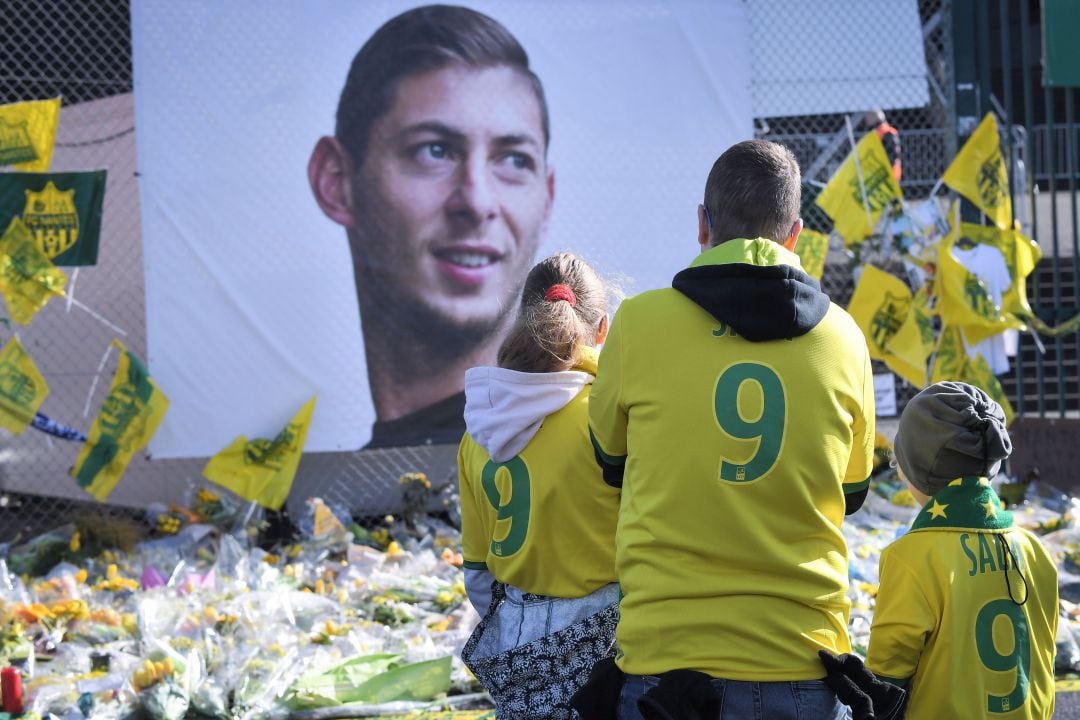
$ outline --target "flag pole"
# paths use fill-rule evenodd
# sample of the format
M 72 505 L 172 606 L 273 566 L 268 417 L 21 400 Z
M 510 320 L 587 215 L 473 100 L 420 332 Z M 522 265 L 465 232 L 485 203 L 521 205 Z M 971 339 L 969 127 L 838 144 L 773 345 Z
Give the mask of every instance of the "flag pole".
M 850 117 L 845 114 L 845 124 L 847 133 L 852 147 L 852 151 L 863 203 L 867 219 L 867 226 L 873 230 L 874 225 L 869 204 L 859 157 L 856 144 L 854 138 Z

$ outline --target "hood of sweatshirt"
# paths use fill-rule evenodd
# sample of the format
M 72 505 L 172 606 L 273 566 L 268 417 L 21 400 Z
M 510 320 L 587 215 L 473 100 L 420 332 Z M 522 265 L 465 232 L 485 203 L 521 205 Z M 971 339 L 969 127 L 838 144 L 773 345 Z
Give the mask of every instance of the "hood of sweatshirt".
M 465 406 L 464 417 L 468 434 L 487 451 L 494 462 L 505 462 L 521 452 L 533 438 L 547 416 L 563 408 L 587 385 L 594 381 L 598 352 L 595 348 L 581 347 L 577 350 L 579 358 L 573 369 L 559 372 L 541 373 L 529 373 L 494 367 L 478 367 L 467 370 L 465 376 Z
M 819 282 L 803 271 L 798 256 L 778 243 L 764 238 L 750 239 L 733 239 L 700 254 L 689 267 L 679 272 L 673 279 L 672 286 L 708 312 L 715 318 L 733 328 L 737 334 L 751 341 L 789 339 L 806 334 L 823 319 L 829 308 L 829 297 L 821 290 Z

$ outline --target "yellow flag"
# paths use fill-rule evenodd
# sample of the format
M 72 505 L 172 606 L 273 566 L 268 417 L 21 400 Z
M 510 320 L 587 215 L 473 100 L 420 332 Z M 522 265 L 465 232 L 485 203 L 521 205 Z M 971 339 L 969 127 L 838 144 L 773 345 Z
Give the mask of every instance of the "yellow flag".
M 16 434 L 21 434 L 33 419 L 49 391 L 47 383 L 17 338 L 13 336 L 0 351 L 0 425 Z
M 34 172 L 47 172 L 51 162 L 61 103 L 60 97 L 49 100 L 22 102 L 0 105 L 0 166 L 13 165 L 17 171 Z
M 938 308 L 944 323 L 956 326 L 962 330 L 965 340 L 972 345 L 1012 327 L 1017 327 L 1022 324 L 1005 316 L 1000 306 L 996 304 L 984 283 L 957 260 L 952 251 L 960 236 L 959 227 L 938 243 L 935 277 L 935 293 L 938 299 Z
M 814 201 L 833 219 L 836 230 L 848 245 L 859 242 L 872 232 L 885 208 L 894 202 L 902 200 L 902 192 L 894 176 L 882 143 L 875 132 L 869 132 L 856 145 L 859 161 L 859 168 L 855 162 L 855 153 L 851 153 Z
M 960 223 L 960 236 L 965 237 L 978 244 L 984 244 L 997 248 L 1002 254 L 1009 272 L 1011 282 L 1009 288 L 1002 296 L 1002 309 L 1005 314 L 1020 318 L 1030 316 L 1032 312 L 1027 298 L 1026 285 L 1027 278 L 1034 270 L 1041 257 L 1041 250 L 1037 243 L 1015 230 L 1002 230 L 992 226 L 984 226 L 971 223 Z
M 933 366 L 931 376 L 931 383 L 947 380 L 962 380 L 967 356 L 965 345 L 959 330 L 956 326 L 945 325 L 940 333 L 934 354 Z
M 1008 229 L 1012 222 L 1012 211 L 1006 167 L 1001 151 L 997 125 L 993 113 L 988 113 L 957 154 L 942 177 L 943 182 L 973 203 L 1000 228 Z
M 799 255 L 803 270 L 809 275 L 820 281 L 822 277 L 828 249 L 828 236 L 816 231 L 804 228 L 800 234 L 794 251 Z
M 871 358 L 884 359 L 888 353 L 886 346 L 901 327 L 908 315 L 912 299 L 912 295 L 906 283 L 892 275 L 871 265 L 865 265 L 848 307 L 849 313 L 863 332 L 867 342 Z
M 0 290 L 6 301 L 11 318 L 21 325 L 29 324 L 35 314 L 53 296 L 63 296 L 67 278 L 63 271 L 55 267 L 38 246 L 33 235 L 20 218 L 14 218 L 0 239 Z
M 1012 422 L 1015 413 L 998 378 L 994 375 L 984 358 L 980 354 L 973 357 L 966 357 L 960 380 L 980 388 L 984 391 L 1001 406 L 1005 415 L 1007 427 Z
M 211 459 L 203 470 L 204 477 L 234 492 L 239 496 L 273 510 L 280 509 L 287 498 L 301 457 L 315 403 L 314 396 L 303 405 L 290 422 L 273 440 L 265 439 L 248 440 L 246 436 L 240 436 Z
M 908 314 L 902 324 L 885 346 L 886 355 L 884 359 L 887 366 L 915 387 L 921 388 L 925 385 L 927 377 L 927 360 L 934 347 L 935 340 L 929 305 L 929 289 L 924 285 L 916 293 L 910 305 Z
M 100 501 L 104 501 L 112 491 L 136 453 L 146 447 L 167 411 L 169 401 L 150 378 L 146 369 L 140 360 L 128 351 L 120 341 L 114 340 L 112 344 L 120 350 L 120 359 L 109 393 L 92 425 L 86 442 L 80 452 L 71 473 L 82 487 Z

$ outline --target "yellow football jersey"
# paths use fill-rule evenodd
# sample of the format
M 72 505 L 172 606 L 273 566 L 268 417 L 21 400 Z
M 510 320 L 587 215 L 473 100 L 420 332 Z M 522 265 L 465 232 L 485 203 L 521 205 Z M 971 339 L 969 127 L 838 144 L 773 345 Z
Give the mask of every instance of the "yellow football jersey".
M 985 478 L 963 478 L 938 492 L 915 519 L 911 530 L 886 548 L 880 559 L 880 586 L 871 630 L 867 664 L 878 676 L 909 688 L 906 719 L 963 720 L 980 717 L 1007 720 L 1040 720 L 1052 718 L 1055 698 L 1054 667 L 1058 613 L 1057 567 L 1038 539 L 1025 529 L 1015 526 Z
M 840 530 L 845 511 L 845 493 L 864 492 L 872 465 L 874 432 L 873 380 L 866 343 L 854 320 L 820 293 L 818 283 L 801 272 L 797 256 L 770 240 L 732 240 L 700 255 L 685 273 L 695 277 L 716 300 L 716 315 L 676 288 L 651 291 L 625 301 L 616 314 L 602 354 L 590 401 L 590 425 L 597 451 L 608 464 L 624 463 L 623 493 L 617 539 L 616 564 L 622 591 L 618 665 L 629 674 L 654 674 L 681 668 L 735 680 L 775 681 L 823 678 L 817 651 L 848 652 L 847 546 Z M 746 333 L 758 338 L 779 335 L 781 339 L 750 341 Z M 716 319 L 733 308 L 736 320 Z
M 566 598 L 582 597 L 614 581 L 614 540 L 620 491 L 604 482 L 588 436 L 587 421 L 590 386 L 585 386 L 569 404 L 545 418 L 542 426 L 523 451 L 503 464 L 492 461 L 489 453 L 466 434 L 459 447 L 458 457 L 465 568 L 489 570 L 496 579 L 531 593 Z

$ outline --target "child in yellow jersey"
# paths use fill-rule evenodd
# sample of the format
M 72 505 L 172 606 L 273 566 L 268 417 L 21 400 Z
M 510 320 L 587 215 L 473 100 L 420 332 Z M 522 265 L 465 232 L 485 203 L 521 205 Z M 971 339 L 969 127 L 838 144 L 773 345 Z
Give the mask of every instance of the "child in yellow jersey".
M 466 372 L 466 433 L 458 452 L 464 562 L 468 597 L 483 619 L 462 651 L 462 659 L 496 700 L 497 718 L 571 718 L 569 701 L 596 661 L 613 655 L 619 592 L 615 583 L 614 540 L 619 501 L 619 488 L 606 483 L 589 442 L 587 421 L 589 392 L 596 370 L 597 347 L 607 333 L 607 291 L 596 273 L 581 258 L 565 253 L 541 261 L 526 277 L 518 320 L 498 352 L 498 367 L 475 367 Z
M 895 441 L 895 453 L 900 475 L 923 506 L 909 531 L 884 550 L 880 560 L 880 586 L 870 636 L 866 665 L 880 679 L 908 689 L 906 712 L 894 702 L 889 713 L 874 699 L 875 717 L 943 720 L 985 717 L 1006 720 L 1039 720 L 1052 717 L 1054 706 L 1054 655 L 1058 615 L 1057 570 L 1047 551 L 1033 534 L 1015 524 L 989 483 L 1012 448 L 1002 409 L 982 389 L 963 383 L 942 381 L 923 390 L 904 407 Z M 848 657 L 840 661 L 857 670 L 857 662 Z M 823 657 L 827 668 L 837 662 Z

